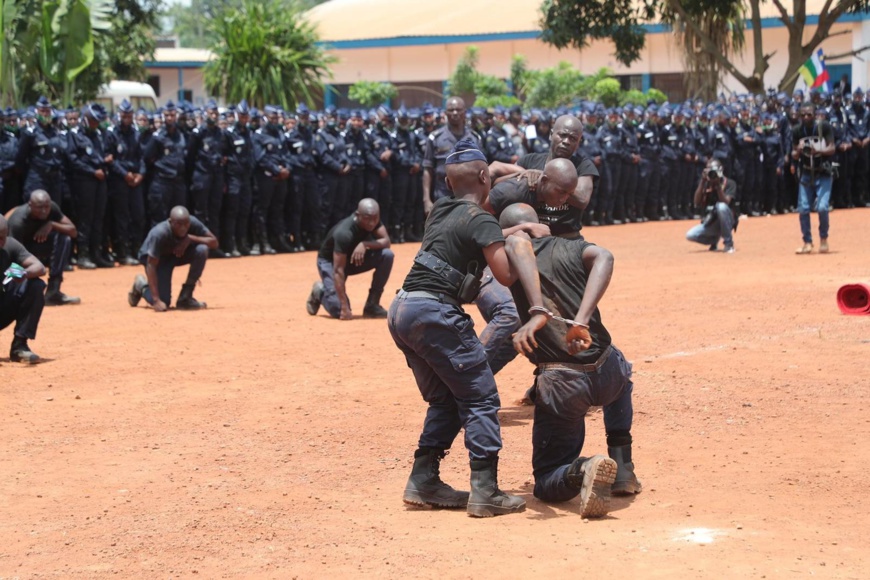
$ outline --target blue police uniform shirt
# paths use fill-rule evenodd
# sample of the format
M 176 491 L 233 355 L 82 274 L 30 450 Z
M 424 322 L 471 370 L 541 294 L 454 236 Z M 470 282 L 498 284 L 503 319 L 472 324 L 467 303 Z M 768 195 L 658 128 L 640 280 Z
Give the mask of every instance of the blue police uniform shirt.
M 547 208 L 546 212 L 539 211 L 536 204 L 529 204 L 536 208 L 542 222 L 550 226 L 552 235 L 561 235 L 579 232 L 582 227 L 582 221 L 583 210 L 568 204 L 555 208 Z M 549 153 L 534 153 L 525 155 L 518 161 L 518 165 L 526 169 L 543 170 L 549 158 Z M 588 157 L 584 157 L 577 162 L 573 159 L 578 177 L 589 176 L 595 180 L 600 176 L 593 162 Z M 546 222 L 541 218 L 546 217 Z
M 452 151 L 457 141 L 466 138 L 471 138 L 480 149 L 480 142 L 476 135 L 468 127 L 464 128 L 463 134 L 458 136 L 452 133 L 448 127 L 442 127 L 432 132 L 429 136 L 423 158 L 423 168 L 432 170 L 434 181 L 431 193 L 433 201 L 446 197 L 451 197 L 452 193 L 448 188 L 445 181 L 446 173 L 446 167 L 445 162 L 447 157 Z
M 340 221 L 330 229 L 325 238 L 318 253 L 318 258 L 332 262 L 334 253 L 344 254 L 349 256 L 360 242 L 375 240 L 374 232 L 383 225 L 380 221 L 371 233 L 361 228 L 355 219 L 353 214 Z
M 504 242 L 502 231 L 496 219 L 474 202 L 445 197 L 435 202 L 426 223 L 424 237 L 421 244 L 421 250 L 429 252 L 444 261 L 464 275 L 468 270 L 470 262 L 476 262 L 481 272 L 487 265 L 483 249 L 495 243 Z M 438 294 L 446 294 L 458 300 L 458 288 L 441 275 L 422 265 L 414 263 L 402 286 L 406 292 L 423 291 Z
M 165 256 L 172 255 L 174 249 L 182 240 L 175 237 L 172 231 L 168 220 L 164 220 L 155 226 L 150 230 L 139 251 L 139 260 L 144 262 L 147 258 L 160 259 Z M 194 216 L 190 216 L 190 226 L 188 234 L 198 236 L 207 236 L 208 230 L 204 224 Z
M 584 294 L 588 276 L 581 254 L 592 244 L 584 240 L 576 239 L 572 240 L 554 237 L 532 239 L 544 298 L 544 306 L 565 318 L 573 319 L 578 310 Z M 556 363 L 593 364 L 611 344 L 611 337 L 602 322 L 600 312 L 596 307 L 589 321 L 589 330 L 592 341 L 590 348 L 571 356 L 568 352 L 565 337 L 568 328 L 565 323 L 551 320 L 534 335 L 538 346 L 528 358 L 534 363 Z M 530 305 L 521 284 L 517 282 L 510 287 L 521 320 L 524 324 L 530 320 L 528 312 Z

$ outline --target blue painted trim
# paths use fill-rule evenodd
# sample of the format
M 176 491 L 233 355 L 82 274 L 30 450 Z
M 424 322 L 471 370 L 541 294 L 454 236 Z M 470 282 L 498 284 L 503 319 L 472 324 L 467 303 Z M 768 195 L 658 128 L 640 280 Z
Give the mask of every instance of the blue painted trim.
M 144 64 L 145 68 L 168 68 L 172 69 L 177 68 L 191 68 L 196 69 L 203 68 L 207 63 L 207 61 L 185 61 L 173 62 L 151 61 L 145 61 Z
M 322 41 L 317 44 L 324 48 L 337 50 L 418 46 L 516 40 L 537 39 L 542 35 L 539 30 L 501 33 L 458 35 L 407 36 L 370 39 L 361 39 L 337 41 Z M 669 33 L 672 29 L 669 25 L 658 23 L 641 25 L 642 29 L 649 34 Z M 836 22 L 843 23 L 861 22 L 870 19 L 870 13 L 843 14 Z M 777 28 L 784 27 L 783 22 L 778 18 L 774 17 L 762 18 L 761 28 Z M 819 20 L 818 15 L 807 15 L 806 20 L 806 25 L 817 25 Z M 746 29 L 752 29 L 752 24 L 750 20 L 745 20 Z
M 183 69 L 178 67 L 178 86 L 179 84 L 178 93 L 178 98 L 177 96 L 179 102 L 183 101 L 184 81 Z
M 442 109 L 446 109 L 446 101 L 448 97 L 448 81 L 444 80 L 446 81 L 442 81 L 442 100 L 441 107 Z
M 324 108 L 330 106 L 335 106 L 335 95 L 332 85 L 326 84 L 324 87 Z
M 642 92 L 647 93 L 651 87 L 651 73 L 643 73 L 641 76 L 641 80 L 642 86 L 641 88 Z

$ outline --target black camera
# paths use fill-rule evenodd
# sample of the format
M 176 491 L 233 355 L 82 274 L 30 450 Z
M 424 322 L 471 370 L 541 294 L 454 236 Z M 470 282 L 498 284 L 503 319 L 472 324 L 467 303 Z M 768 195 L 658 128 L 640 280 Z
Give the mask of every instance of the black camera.
M 813 152 L 813 147 L 812 147 L 808 145 L 804 145 L 802 148 L 802 154 L 807 156 L 811 156 Z

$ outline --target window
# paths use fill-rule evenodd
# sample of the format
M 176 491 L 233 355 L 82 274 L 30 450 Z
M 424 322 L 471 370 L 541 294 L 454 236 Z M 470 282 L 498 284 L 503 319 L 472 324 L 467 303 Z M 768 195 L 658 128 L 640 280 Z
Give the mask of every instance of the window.
M 160 80 L 161 80 L 159 75 L 149 75 L 147 79 L 147 83 L 154 89 L 155 93 L 158 98 L 161 96 L 160 85 Z

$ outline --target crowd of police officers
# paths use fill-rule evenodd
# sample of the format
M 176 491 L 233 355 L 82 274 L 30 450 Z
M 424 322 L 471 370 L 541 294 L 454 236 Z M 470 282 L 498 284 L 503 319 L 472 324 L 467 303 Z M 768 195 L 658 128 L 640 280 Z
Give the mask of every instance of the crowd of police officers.
M 174 205 L 186 205 L 221 241 L 211 258 L 316 250 L 329 227 L 353 212 L 360 199 L 368 197 L 380 203 L 382 219 L 394 242 L 420 241 L 424 222 L 422 197 L 423 161 L 431 133 L 444 124 L 444 112 L 431 106 L 415 109 L 344 110 L 331 107 L 316 113 L 301 103 L 292 113 L 270 105 L 260 111 L 244 102 L 221 109 L 212 100 L 202 109 L 170 102 L 156 112 L 136 111 L 125 100 L 112 117 L 99 103 L 60 111 L 43 97 L 28 110 L 1 109 L 4 130 L 0 131 L 1 212 L 24 203 L 34 189 L 44 189 L 78 227 L 77 265 L 86 269 L 138 263 L 137 250 L 149 228 L 166 217 Z M 718 103 L 695 101 L 609 108 L 593 101 L 554 111 L 471 107 L 465 120 L 490 161 L 514 162 L 525 153 L 548 152 L 550 126 L 560 114 L 573 113 L 584 122 L 583 140 L 576 155 L 591 158 L 601 174 L 584 218 L 586 225 L 607 225 L 653 220 L 697 218 L 704 208 L 693 208 L 693 194 L 705 166 L 712 157 L 721 161 L 725 176 L 736 181 L 741 215 L 757 216 L 794 211 L 797 198 L 797 180 L 792 159 L 792 130 L 805 94 L 797 90 L 790 98 L 785 94 L 720 96 Z M 850 94 L 813 92 L 806 96 L 815 103 L 818 117 L 831 123 L 836 138 L 835 177 L 832 206 L 842 208 L 870 205 L 868 148 L 870 116 L 860 87 Z

